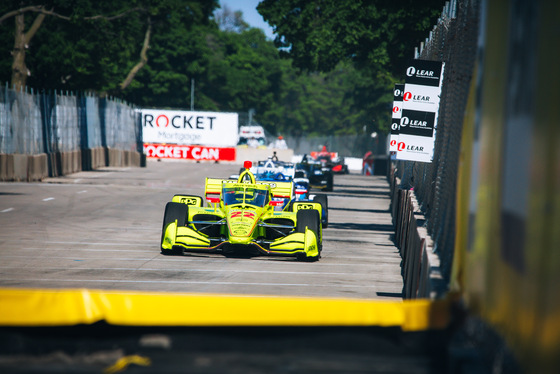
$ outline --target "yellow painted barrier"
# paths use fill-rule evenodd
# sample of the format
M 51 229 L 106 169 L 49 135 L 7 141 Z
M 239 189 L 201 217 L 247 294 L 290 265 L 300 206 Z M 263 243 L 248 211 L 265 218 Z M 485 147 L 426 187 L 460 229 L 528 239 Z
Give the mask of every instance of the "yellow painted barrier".
M 447 328 L 450 320 L 450 300 L 432 301 L 428 300 L 394 301 L 254 296 L 228 295 L 153 293 L 78 289 L 74 290 L 33 289 L 0 289 L 0 326 L 70 326 L 80 324 L 92 324 L 101 320 L 114 325 L 137 326 L 374 326 L 387 327 L 398 326 L 404 331 L 421 331 Z

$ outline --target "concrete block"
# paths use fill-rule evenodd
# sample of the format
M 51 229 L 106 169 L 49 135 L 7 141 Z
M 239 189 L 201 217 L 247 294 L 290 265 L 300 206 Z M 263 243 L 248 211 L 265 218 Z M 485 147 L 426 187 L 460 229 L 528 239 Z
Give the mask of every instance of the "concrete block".
M 106 165 L 106 149 L 102 147 L 92 148 L 92 166 L 95 170 L 96 169 L 107 166 Z
M 13 181 L 27 181 L 28 165 L 28 155 L 22 154 L 13 154 L 13 164 L 14 176 Z
M 42 181 L 46 177 L 48 176 L 48 160 L 46 154 L 40 154 L 36 155 L 29 156 L 28 163 L 28 175 L 27 180 L 30 182 L 38 181 Z
M 9 154 L 0 154 L 0 181 L 13 181 L 14 178 L 13 155 Z

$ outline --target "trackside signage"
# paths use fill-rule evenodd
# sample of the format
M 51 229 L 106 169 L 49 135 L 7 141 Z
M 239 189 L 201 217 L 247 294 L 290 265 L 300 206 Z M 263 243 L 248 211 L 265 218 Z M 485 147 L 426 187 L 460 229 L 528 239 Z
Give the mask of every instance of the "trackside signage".
M 143 143 L 162 144 L 193 145 L 213 147 L 235 147 L 238 140 L 238 113 L 182 111 L 151 109 L 141 109 L 143 137 Z
M 398 127 L 399 135 L 396 143 L 397 159 L 432 163 L 435 140 L 439 107 L 445 64 L 439 61 L 413 60 L 406 69 L 404 91 L 402 101 L 402 109 Z
M 398 141 L 400 120 L 402 113 L 402 107 L 404 92 L 405 84 L 395 84 L 394 93 L 394 98 L 392 112 L 392 119 L 390 137 L 390 152 L 393 154 L 397 152 L 397 145 Z
M 177 159 L 204 161 L 236 161 L 236 147 L 229 147 L 225 148 L 221 147 L 189 146 L 184 145 L 164 144 L 150 144 L 144 143 L 144 152 L 148 158 Z

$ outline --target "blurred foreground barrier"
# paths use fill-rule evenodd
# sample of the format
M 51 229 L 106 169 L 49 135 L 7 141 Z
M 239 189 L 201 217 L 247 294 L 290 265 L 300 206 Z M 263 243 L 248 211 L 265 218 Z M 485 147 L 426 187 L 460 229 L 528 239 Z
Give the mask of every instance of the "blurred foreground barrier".
M 399 327 L 404 331 L 422 331 L 448 328 L 450 321 L 450 300 L 435 301 L 423 300 L 393 301 L 280 297 L 273 297 L 238 295 L 219 295 L 155 293 L 77 289 L 73 290 L 24 289 L 0 289 L 0 326 L 69 326 L 83 324 L 92 324 L 103 321 L 113 325 L 130 326 L 364 326 Z M 305 313 L 294 313 L 294 311 L 305 311 Z M 183 311 L 174 313 L 168 311 Z

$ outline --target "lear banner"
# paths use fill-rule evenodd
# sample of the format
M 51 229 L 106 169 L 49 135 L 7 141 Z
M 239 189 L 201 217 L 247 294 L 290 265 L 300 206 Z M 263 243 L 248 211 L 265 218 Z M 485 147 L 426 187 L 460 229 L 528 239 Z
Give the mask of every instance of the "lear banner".
M 152 109 L 142 109 L 141 112 L 142 117 L 143 143 L 162 144 L 193 145 L 216 147 L 235 147 L 238 140 L 238 113 L 233 113 L 211 112 L 179 111 Z
M 442 84 L 444 72 L 444 63 L 439 61 L 413 60 L 409 65 L 406 71 L 406 76 L 402 106 L 402 114 L 399 123 L 399 135 L 397 143 L 397 159 L 424 162 L 432 162 Z
M 433 155 L 435 127 L 435 113 L 418 111 L 403 109 L 400 121 L 399 140 L 397 158 L 402 159 L 398 158 L 400 154 L 406 155 L 408 160 L 424 162 L 431 162 Z
M 397 152 L 397 147 L 399 131 L 399 124 L 402 113 L 402 105 L 404 93 L 404 84 L 395 84 L 394 95 L 394 99 L 392 111 L 392 120 L 390 138 L 390 152 L 393 154 Z

